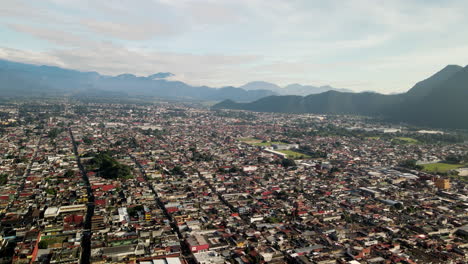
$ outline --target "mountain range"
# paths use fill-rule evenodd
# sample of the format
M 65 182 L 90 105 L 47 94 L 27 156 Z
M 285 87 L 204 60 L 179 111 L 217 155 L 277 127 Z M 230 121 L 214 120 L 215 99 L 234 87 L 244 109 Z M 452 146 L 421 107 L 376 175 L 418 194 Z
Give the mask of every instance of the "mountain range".
M 15 62 L 0 60 L 0 94 L 5 97 L 28 96 L 61 96 L 65 95 L 76 96 L 105 96 L 114 97 L 137 96 L 146 97 L 150 96 L 162 98 L 177 99 L 188 99 L 217 101 L 228 99 L 245 102 L 254 100 L 277 93 L 267 90 L 246 90 L 234 87 L 212 88 L 205 86 L 191 86 L 182 82 L 168 80 L 165 78 L 173 76 L 172 72 L 158 73 L 147 76 L 136 76 L 132 74 L 123 74 L 115 76 L 110 76 L 102 75 L 96 72 L 83 72 L 50 66 L 40 66 Z
M 335 114 L 350 114 L 382 117 L 391 121 L 404 122 L 431 127 L 468 129 L 468 66 L 464 67 L 453 65 L 448 65 L 437 73 L 413 86 L 407 93 L 387 95 L 372 92 L 354 93 L 332 91 L 304 96 L 270 96 L 248 103 L 239 103 L 229 99 L 213 106 L 214 109 L 235 109 L 265 112 L 300 113 Z
M 247 90 L 270 90 L 280 95 L 299 95 L 303 96 L 312 94 L 316 94 L 328 91 L 353 92 L 352 90 L 346 89 L 335 88 L 327 85 L 325 86 L 316 86 L 296 84 L 291 84 L 284 87 L 281 87 L 275 84 L 267 82 L 259 81 L 253 81 L 255 82 L 250 82 L 240 87 L 238 87 Z
M 192 86 L 182 82 L 166 79 L 175 75 L 169 72 L 163 72 L 152 74 L 148 76 L 138 76 L 127 73 L 114 76 L 102 75 L 96 72 L 84 72 L 51 66 L 26 64 L 4 60 L 0 60 L 0 95 L 5 97 L 26 96 L 59 96 L 68 95 L 72 96 L 113 97 L 125 97 L 129 96 L 150 97 L 173 99 L 184 99 L 218 101 L 229 99 L 241 102 L 250 102 L 270 95 L 315 93 L 328 89 L 335 89 L 331 87 L 320 87 L 293 85 L 289 88 L 281 88 L 276 85 L 264 82 L 253 82 L 238 88 L 230 86 L 219 88 L 213 88 L 205 86 Z
M 462 128 L 468 129 L 468 66 L 449 65 L 430 77 L 416 84 L 407 93 L 387 95 L 371 92 L 353 93 L 348 90 L 324 86 L 319 87 L 296 84 L 280 87 L 271 83 L 258 81 L 248 83 L 240 87 L 231 87 L 213 88 L 205 86 L 192 86 L 179 81 L 167 80 L 174 75 L 168 72 L 155 73 L 148 76 L 138 76 L 128 73 L 115 76 L 102 75 L 96 72 L 84 72 L 51 66 L 43 66 L 0 60 L 0 97 L 61 96 L 121 97 L 135 96 L 140 97 L 154 97 L 172 99 L 223 101 L 212 108 L 238 109 L 269 112 L 334 114 L 350 114 L 376 116 L 399 122 L 405 122 L 433 127 Z

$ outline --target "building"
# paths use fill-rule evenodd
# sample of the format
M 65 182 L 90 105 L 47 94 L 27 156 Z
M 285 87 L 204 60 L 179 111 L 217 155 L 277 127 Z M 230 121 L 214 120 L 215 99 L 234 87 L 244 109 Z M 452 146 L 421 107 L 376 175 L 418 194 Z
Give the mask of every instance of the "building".
M 438 178 L 435 183 L 435 184 L 437 188 L 445 190 L 450 188 L 450 183 L 449 179 L 439 178 Z

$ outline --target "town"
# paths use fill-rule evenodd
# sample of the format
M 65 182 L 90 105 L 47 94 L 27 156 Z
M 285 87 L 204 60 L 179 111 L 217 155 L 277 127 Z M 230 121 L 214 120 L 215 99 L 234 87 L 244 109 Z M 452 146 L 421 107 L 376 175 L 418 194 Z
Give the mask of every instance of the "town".
M 350 263 L 467 263 L 468 256 L 468 142 L 456 131 L 442 131 L 391 124 L 364 117 L 266 113 L 230 110 L 211 110 L 195 104 L 168 102 L 149 104 L 85 103 L 56 98 L 52 100 L 5 103 L 0 106 L 0 263 L 78 263 L 205 264 L 290 263 L 307 264 Z

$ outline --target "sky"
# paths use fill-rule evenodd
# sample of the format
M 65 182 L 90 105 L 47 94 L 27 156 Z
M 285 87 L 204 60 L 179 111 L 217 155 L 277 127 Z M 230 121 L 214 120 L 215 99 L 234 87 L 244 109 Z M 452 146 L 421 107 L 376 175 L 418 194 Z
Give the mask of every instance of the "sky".
M 170 78 L 194 85 L 205 85 L 214 87 L 239 86 L 251 81 L 267 81 L 283 86 L 294 83 L 309 85 L 328 85 L 360 91 L 370 90 L 385 93 L 405 92 L 417 82 L 428 77 L 449 64 L 468 65 L 468 0 L 229 0 L 6 0 L 0 4 L 0 58 L 14 61 L 57 66 L 84 71 L 94 71 L 108 75 L 127 73 L 144 76 L 159 72 L 170 72 L 175 75 Z

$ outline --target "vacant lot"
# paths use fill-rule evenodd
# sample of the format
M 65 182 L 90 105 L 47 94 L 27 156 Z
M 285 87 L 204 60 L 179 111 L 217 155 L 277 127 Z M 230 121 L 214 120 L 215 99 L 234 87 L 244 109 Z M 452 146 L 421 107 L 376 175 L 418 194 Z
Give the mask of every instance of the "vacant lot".
M 398 141 L 402 141 L 407 144 L 416 144 L 421 143 L 417 140 L 412 138 L 406 137 L 395 137 L 397 138 L 393 138 Z
M 238 140 L 246 143 L 251 145 L 260 146 L 270 146 L 273 144 L 287 144 L 287 143 L 275 141 L 272 141 L 264 142 L 261 140 L 253 138 L 239 138 Z
M 249 143 L 247 144 L 261 143 L 262 141 L 258 139 L 252 138 L 239 138 L 238 140 L 242 142 Z
M 282 153 L 287 154 L 288 158 L 293 159 L 307 159 L 311 157 L 307 155 L 302 153 L 290 150 L 277 150 L 277 151 Z
M 451 170 L 459 168 L 465 166 L 461 164 L 457 164 L 439 163 L 432 163 L 430 164 L 426 164 L 422 165 L 423 167 L 423 171 L 434 173 L 440 172 L 441 173 L 445 173 Z
M 251 145 L 260 146 L 271 146 L 273 144 L 287 144 L 283 142 L 272 141 L 274 142 L 264 142 L 254 143 Z

